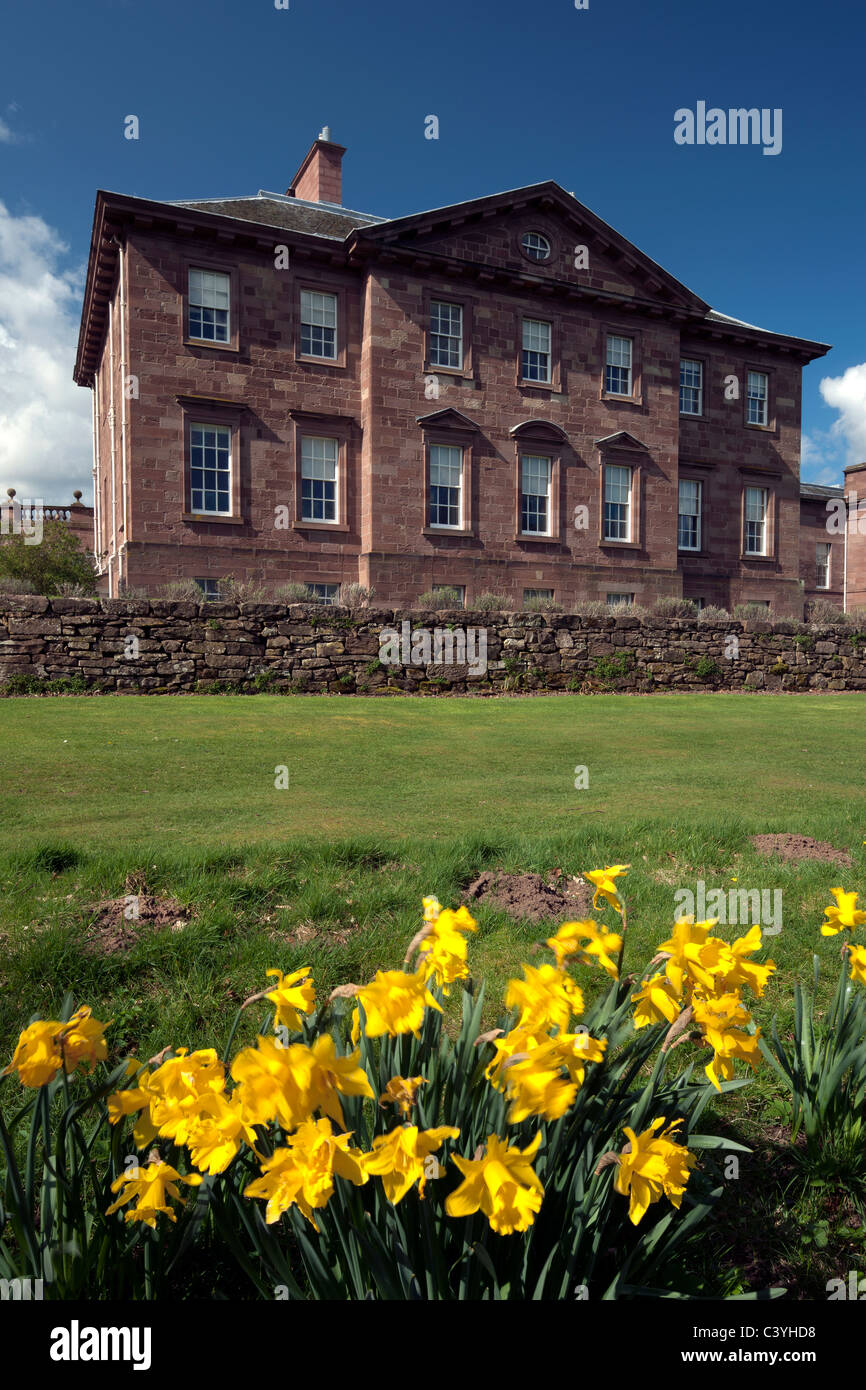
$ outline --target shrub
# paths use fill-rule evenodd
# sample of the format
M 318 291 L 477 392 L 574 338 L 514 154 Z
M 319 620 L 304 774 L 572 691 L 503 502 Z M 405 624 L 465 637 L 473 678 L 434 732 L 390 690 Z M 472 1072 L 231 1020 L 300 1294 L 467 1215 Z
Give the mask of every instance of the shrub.
M 698 622 L 715 623 L 729 622 L 731 618 L 730 612 L 724 608 L 712 605 L 706 605 L 699 611 L 697 616 Z
M 649 612 L 654 616 L 672 619 L 696 618 L 698 611 L 697 605 L 692 599 L 673 597 L 662 597 L 654 601 Z
M 811 625 L 818 627 L 839 627 L 844 626 L 851 616 L 846 614 L 838 606 L 825 599 L 814 599 L 807 604 L 807 618 Z
M 368 607 L 374 596 L 375 591 L 358 583 L 345 583 L 340 586 L 338 599 L 339 605 L 353 610 L 362 609 Z
M 58 593 L 58 586 L 63 583 L 80 584 L 86 593 L 94 593 L 96 588 L 96 575 L 93 556 L 87 552 L 65 522 L 45 519 L 41 544 L 26 544 L 27 538 L 19 532 L 0 540 L 0 573 L 17 582 L 25 581 L 32 585 L 32 592 L 48 596 Z
M 77 582 L 64 581 L 59 583 L 56 589 L 56 595 L 64 597 L 85 598 L 95 599 L 96 595 L 82 584 Z
M 118 585 L 118 597 L 133 600 L 145 600 L 149 597 L 147 589 L 143 587 L 131 585 L 124 581 Z
M 609 616 L 609 608 L 605 601 L 597 600 L 580 600 L 575 603 L 573 610 L 574 615 L 597 618 L 601 618 Z
M 417 598 L 415 607 L 431 610 L 450 610 L 463 608 L 463 604 L 460 592 L 455 588 L 448 585 L 443 587 L 426 591 Z
M 35 593 L 35 587 L 31 581 L 23 577 L 19 578 L 0 572 L 0 595 L 23 595 Z
M 297 582 L 288 582 L 277 587 L 274 591 L 274 598 L 277 602 L 289 604 L 303 602 L 309 603 L 314 601 L 313 595 L 306 584 Z
M 477 596 L 470 605 L 473 610 L 484 612 L 494 612 L 510 610 L 513 606 L 513 601 L 509 595 L 490 592 L 484 592 Z
M 7 1166 L 0 1262 L 2 1278 L 43 1278 L 54 1299 L 81 1298 L 97 1285 L 104 1297 L 131 1301 L 166 1296 L 194 1255 L 213 1270 L 212 1298 L 227 1264 L 263 1299 L 322 1300 L 608 1300 L 650 1293 L 699 1297 L 706 1287 L 684 1268 L 684 1255 L 723 1190 L 711 1152 L 743 1146 L 699 1131 L 708 1098 L 746 1083 L 734 1077 L 734 1056 L 756 1066 L 759 1040 L 739 991 L 748 984 L 759 996 L 773 967 L 748 960 L 760 946 L 759 928 L 732 945 L 708 936 L 712 924 L 678 923 L 647 972 L 622 976 L 626 913 L 615 882 L 627 865 L 585 874 L 614 915 L 614 930 L 590 920 L 567 923 L 545 942 L 551 957 L 508 982 L 499 1029 L 481 1033 L 484 992 L 470 977 L 465 938 L 477 928 L 466 907 L 452 913 L 427 897 L 423 927 L 408 946 L 402 970 L 380 970 L 366 986 L 346 985 L 319 999 L 308 968 L 277 977 L 241 1005 L 222 1052 L 167 1048 L 150 1062 L 107 1063 L 106 1027 L 68 996 L 57 1020 L 33 1021 L 22 1033 L 8 1069 L 28 1091 L 27 1103 L 0 1110 L 0 1140 Z M 610 982 L 588 1009 L 571 970 L 575 964 L 603 969 Z M 262 1010 L 256 1043 L 232 1053 L 238 1023 L 249 1006 Z M 455 987 L 460 991 L 459 1027 L 443 1027 L 443 998 Z M 673 1043 L 709 1045 L 712 1060 L 696 1048 L 667 1070 Z
M 626 616 L 640 618 L 645 618 L 649 616 L 649 610 L 645 607 L 635 603 L 623 602 L 619 602 L 611 605 L 606 605 L 606 610 L 609 615 L 616 617 L 621 617 Z
M 233 604 L 250 603 L 265 603 L 268 597 L 266 588 L 255 581 L 245 580 L 239 580 L 230 575 L 220 580 L 219 587 L 221 601 Z
M 717 663 L 711 658 L 705 655 L 698 658 L 693 669 L 700 680 L 709 680 L 717 678 L 721 673 Z
M 552 599 L 544 597 L 533 597 L 524 601 L 522 605 L 523 611 L 530 612 L 562 612 L 562 605 Z
M 772 622 L 772 611 L 759 603 L 746 602 L 735 605 L 732 614 L 733 619 L 742 622 L 755 620 Z
M 199 604 L 206 600 L 202 590 L 193 579 L 185 578 L 165 582 L 156 590 L 156 597 L 162 600 L 191 602 Z

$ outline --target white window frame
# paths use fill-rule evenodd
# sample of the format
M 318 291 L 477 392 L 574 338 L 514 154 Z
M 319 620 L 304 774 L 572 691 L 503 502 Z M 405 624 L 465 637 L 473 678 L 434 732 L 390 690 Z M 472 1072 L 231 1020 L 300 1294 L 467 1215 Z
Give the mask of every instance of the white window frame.
M 521 247 L 525 255 L 531 260 L 541 263 L 549 260 L 551 255 L 551 245 L 549 239 L 542 234 L 535 231 L 528 231 L 521 236 Z M 542 250 L 544 254 L 536 254 Z
M 606 599 L 607 606 L 612 607 L 623 605 L 630 606 L 634 606 L 634 593 L 607 592 Z
M 605 372 L 605 394 L 624 397 L 632 397 L 633 391 L 634 340 L 627 336 L 615 334 L 606 334 Z M 614 379 L 612 372 L 625 373 L 626 389 L 614 389 L 611 383 Z M 620 345 L 627 344 L 627 353 Z M 622 379 L 618 376 L 616 379 L 619 384 Z
M 232 512 L 234 464 L 233 455 L 233 432 L 230 426 L 204 421 L 191 421 L 189 429 L 189 456 L 190 512 L 197 515 L 230 516 Z M 227 505 L 210 508 L 203 505 L 208 491 L 216 494 L 225 493 Z M 205 480 L 206 473 L 227 474 L 227 481 L 224 487 L 207 487 Z M 213 467 L 206 467 L 204 451 L 208 449 L 215 449 L 217 456 Z M 224 446 L 217 442 L 211 445 L 207 443 L 205 437 L 209 433 L 213 433 L 217 438 L 228 442 Z M 219 454 L 227 453 L 228 461 L 225 467 L 219 465 Z M 194 480 L 196 471 L 201 473 L 201 484 L 197 487 Z M 195 506 L 196 493 L 200 494 L 201 506 Z M 202 450 L 201 462 L 196 462 L 197 450 Z M 200 441 L 196 441 L 197 432 L 201 432 Z
M 466 602 L 466 586 L 457 584 L 432 584 L 432 594 L 441 593 L 448 589 L 456 591 L 460 598 L 460 607 L 465 608 Z
M 231 321 L 231 275 L 227 272 L 214 270 L 203 267 L 189 267 L 187 293 L 188 337 L 196 342 L 213 343 L 224 345 L 230 344 L 232 328 Z M 215 320 L 210 324 L 215 330 L 219 326 L 221 332 L 209 335 L 203 331 L 205 327 L 204 317 L 207 312 L 225 315 L 224 323 L 217 324 Z M 195 309 L 202 310 L 200 332 L 193 329 L 193 313 Z
M 336 361 L 339 353 L 339 308 L 338 297 L 336 293 L 306 289 L 300 289 L 300 335 L 299 344 L 301 356 L 324 360 Z M 314 351 L 312 345 L 304 347 L 304 329 L 322 331 L 322 347 L 327 345 L 323 334 L 327 331 L 333 332 L 332 351 Z
M 464 313 L 462 304 L 445 300 L 431 299 L 429 306 L 429 366 L 452 370 L 462 370 L 464 363 Z M 447 316 L 443 316 L 438 312 L 444 309 L 448 311 Z M 454 356 L 457 360 L 449 360 Z M 446 325 L 449 331 L 445 331 Z
M 329 605 L 338 604 L 340 587 L 339 583 L 324 583 L 320 581 L 304 581 L 313 601 Z
M 768 552 L 769 491 L 765 488 L 748 486 L 744 490 L 744 534 L 743 539 L 744 555 L 766 556 Z M 750 515 L 750 511 L 757 512 L 755 502 L 756 498 L 761 498 L 760 515 Z M 760 548 L 755 548 L 754 537 L 760 533 Z M 758 533 L 751 529 L 758 526 L 762 529 Z
M 430 480 L 429 485 L 429 509 L 428 524 L 431 529 L 442 530 L 464 530 L 464 500 L 465 454 L 463 447 L 443 444 L 431 444 L 429 455 Z M 434 481 L 434 469 L 454 470 L 456 467 L 458 483 Z M 434 508 L 440 509 L 444 505 L 450 513 L 456 512 L 456 520 L 445 523 L 433 520 Z M 456 493 L 456 503 L 450 499 L 443 501 L 439 496 L 440 491 L 444 493 Z M 436 499 L 434 503 L 434 488 L 437 488 Z
M 747 374 L 746 405 L 746 423 L 750 425 L 767 427 L 768 423 L 769 381 L 769 373 L 748 369 Z
M 202 578 L 196 578 L 194 581 L 201 590 L 204 602 L 220 601 L 221 596 L 219 586 L 219 582 L 216 578 L 204 577 Z
M 681 415 L 690 416 L 701 416 L 703 412 L 703 362 L 695 359 L 680 359 L 680 402 L 679 411 Z M 690 400 L 696 408 L 686 408 L 685 402 Z
M 523 603 L 534 600 L 549 601 L 554 601 L 555 595 L 554 589 L 550 588 L 525 588 L 523 591 Z
M 631 466 L 616 464 L 605 464 L 604 480 L 603 539 L 607 541 L 632 541 L 632 496 L 634 476 Z M 622 478 L 618 475 L 625 475 L 627 479 L 627 495 L 624 501 L 621 494 Z M 623 509 L 615 513 L 608 510 L 615 507 Z M 624 529 L 624 534 L 618 533 Z
M 521 380 L 544 385 L 550 385 L 552 380 L 552 348 L 553 322 L 523 317 L 522 323 Z M 534 375 L 532 371 L 543 371 L 545 375 Z
M 300 471 L 301 498 L 300 505 L 301 521 L 325 524 L 340 524 L 340 441 L 334 437 L 314 435 L 302 435 L 300 443 L 301 452 Z M 323 484 L 320 497 L 316 496 L 316 487 L 310 489 L 311 496 L 304 498 L 304 483 Z M 333 487 L 333 494 L 330 498 L 327 493 L 328 486 Z M 314 515 L 319 506 L 324 513 L 320 516 Z M 334 446 L 332 450 L 328 448 L 318 449 L 318 445 Z M 333 477 L 326 476 L 333 466 Z M 331 507 L 333 511 L 332 517 L 326 514 Z
M 679 551 L 693 552 L 700 551 L 702 542 L 702 482 L 698 480 L 685 478 L 679 480 L 678 487 L 677 546 Z M 693 529 L 696 543 L 683 544 L 680 522 L 682 518 L 687 518 L 694 523 Z M 683 488 L 696 489 L 696 494 L 693 504 L 696 510 L 690 511 L 683 510 Z
M 520 534 L 527 536 L 550 536 L 552 523 L 552 493 L 553 459 L 547 455 L 527 453 L 520 453 Z M 523 523 L 530 519 L 529 510 L 524 508 L 524 499 L 539 498 L 544 499 L 545 527 L 528 527 Z M 532 484 L 544 485 L 544 491 L 537 490 Z M 536 520 L 542 510 L 536 503 Z M 535 465 L 545 465 L 543 469 Z M 531 490 L 526 489 L 529 482 Z
M 820 590 L 830 590 L 831 584 L 832 546 L 830 542 L 817 542 L 816 547 L 816 588 Z

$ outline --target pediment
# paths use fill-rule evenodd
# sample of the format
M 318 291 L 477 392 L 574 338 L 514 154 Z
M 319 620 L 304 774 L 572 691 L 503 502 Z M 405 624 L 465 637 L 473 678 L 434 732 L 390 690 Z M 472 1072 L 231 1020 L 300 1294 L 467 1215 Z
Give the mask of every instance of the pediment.
M 553 181 L 393 220 L 376 227 L 360 229 L 357 240 L 371 247 L 375 245 L 384 259 L 413 257 L 421 270 L 439 268 L 449 273 L 474 274 L 481 280 L 504 282 L 514 288 L 539 288 L 544 293 L 568 292 L 569 287 L 597 298 L 626 298 L 688 313 L 708 313 L 709 305 Z M 536 231 L 550 243 L 550 257 L 544 261 L 530 260 L 520 248 L 523 233 Z
M 423 428 L 436 428 L 468 430 L 477 432 L 480 427 L 467 416 L 454 408 L 446 408 L 427 415 L 416 417 L 416 423 Z
M 596 447 L 602 450 L 629 450 L 647 453 L 649 448 L 642 442 L 626 431 L 620 431 L 613 434 L 594 440 Z
M 550 421 L 534 419 L 529 419 L 510 428 L 509 434 L 519 440 L 525 438 L 551 443 L 568 443 L 568 436 L 561 427 Z

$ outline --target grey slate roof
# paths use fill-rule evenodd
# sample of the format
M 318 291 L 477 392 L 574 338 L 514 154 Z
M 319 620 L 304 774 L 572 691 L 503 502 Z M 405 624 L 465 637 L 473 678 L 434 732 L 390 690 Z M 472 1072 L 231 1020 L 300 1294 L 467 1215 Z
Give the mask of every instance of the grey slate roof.
M 811 498 L 819 500 L 825 500 L 831 498 L 840 498 L 844 495 L 842 486 L 828 486 L 801 482 L 800 487 L 801 498 Z
M 184 207 L 193 211 L 208 212 L 335 240 L 342 241 L 355 229 L 380 224 L 387 220 L 373 215 L 354 211 L 324 203 L 313 203 L 261 190 L 256 195 L 219 199 L 173 201 L 170 206 Z

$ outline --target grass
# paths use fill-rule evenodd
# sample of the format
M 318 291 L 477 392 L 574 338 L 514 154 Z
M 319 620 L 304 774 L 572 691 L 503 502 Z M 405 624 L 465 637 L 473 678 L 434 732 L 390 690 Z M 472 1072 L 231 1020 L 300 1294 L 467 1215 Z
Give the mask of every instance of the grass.
M 52 1016 L 67 989 L 113 1023 L 109 1036 L 116 1052 L 149 1057 L 167 1044 L 223 1047 L 238 1003 L 265 986 L 265 969 L 313 965 L 320 991 L 398 965 L 418 924 L 422 894 L 456 906 L 466 885 L 484 869 L 569 873 L 622 861 L 633 866 L 623 884 L 630 914 L 625 969 L 641 969 L 670 931 L 678 888 L 737 888 L 782 890 L 783 931 L 766 943 L 779 968 L 754 1015 L 766 1027 L 775 1012 L 783 1035 L 790 1027 L 793 982 L 810 979 L 812 951 L 821 955 L 827 992 L 835 980 L 839 947 L 817 931 L 834 884 L 866 891 L 861 772 L 855 757 L 863 702 L 859 695 L 759 697 L 721 694 L 427 701 L 406 698 L 250 697 L 4 700 L 2 850 L 0 862 L 0 1037 L 10 1041 L 33 1015 Z M 779 1233 L 765 1264 L 805 1270 L 812 1283 L 847 1259 L 863 1228 L 856 1214 L 831 1208 L 779 1163 L 772 1181 L 731 1189 L 728 1279 L 752 1287 L 765 1268 L 743 1258 L 739 1234 L 755 1227 Z M 183 931 L 146 931 L 127 954 L 88 955 L 84 938 L 100 901 L 124 896 L 129 874 L 144 876 L 149 893 L 179 899 L 189 920 Z M 488 981 L 488 1023 L 494 1022 L 505 983 L 546 932 L 481 906 L 470 956 L 474 973 Z M 718 1107 L 719 1119 L 764 1150 L 768 1124 L 783 1125 L 786 1111 L 766 1064 L 752 1083 Z M 774 831 L 808 834 L 852 853 L 852 869 L 814 861 L 784 863 L 757 855 L 748 837 Z M 245 1017 L 238 1041 L 250 1040 L 265 1015 L 260 1006 Z M 601 974 L 576 968 L 587 995 L 602 985 Z M 589 767 L 589 789 L 574 789 L 574 766 Z M 289 768 L 288 790 L 275 789 L 275 769 Z

